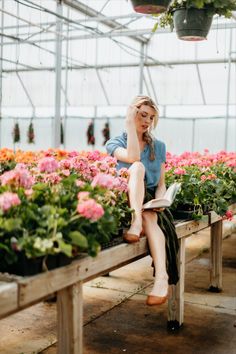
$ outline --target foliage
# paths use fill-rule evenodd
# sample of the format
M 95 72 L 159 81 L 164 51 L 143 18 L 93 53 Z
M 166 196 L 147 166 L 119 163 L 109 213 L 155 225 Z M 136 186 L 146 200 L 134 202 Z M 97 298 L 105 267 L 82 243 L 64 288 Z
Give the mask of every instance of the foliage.
M 104 138 L 103 145 L 107 144 L 106 143 L 110 138 L 110 127 L 108 122 L 106 123 L 105 124 L 105 125 L 102 131 L 102 134 Z
M 0 190 L 0 270 L 16 261 L 18 251 L 24 252 L 28 258 L 37 257 L 62 253 L 70 257 L 74 256 L 82 252 L 94 256 L 99 252 L 102 244 L 107 242 L 118 234 L 120 228 L 130 224 L 131 210 L 128 206 L 126 178 L 116 175 L 115 165 L 117 161 L 96 151 L 87 155 L 83 154 L 71 153 L 71 157 L 58 160 L 53 156 L 38 157 L 37 161 L 26 164 L 18 163 L 14 169 L 4 172 L 0 178 L 1 183 Z M 89 202 L 90 208 L 85 208 Z
M 31 121 L 29 125 L 27 133 L 28 143 L 35 143 L 35 136 L 33 122 Z
M 159 25 L 162 27 L 171 26 L 173 29 L 173 20 L 174 10 L 182 8 L 186 8 L 186 12 L 190 8 L 205 9 L 210 16 L 217 14 L 224 17 L 229 18 L 232 16 L 232 11 L 236 9 L 236 0 L 175 0 L 171 2 L 171 3 L 168 9 L 163 13 L 159 17 L 159 22 L 154 26 L 153 31 L 155 31 Z
M 17 121 L 14 125 L 14 127 L 12 132 L 13 138 L 13 142 L 15 143 L 20 142 L 20 129 L 19 124 Z
M 94 123 L 95 122 L 91 121 L 88 126 L 87 131 L 87 144 L 90 145 L 95 145 L 95 141 L 94 128 Z
M 223 216 L 227 211 L 229 205 L 236 202 L 236 156 L 232 153 L 221 152 L 217 154 L 211 155 L 206 151 L 204 155 L 197 153 L 192 154 L 188 153 L 183 154 L 177 157 L 169 154 L 167 164 L 167 184 L 170 184 L 177 180 L 182 183 L 181 191 L 177 195 L 172 207 L 173 210 L 193 210 L 194 212 L 193 217 L 197 219 L 202 217 L 202 215 L 213 209 L 218 214 Z

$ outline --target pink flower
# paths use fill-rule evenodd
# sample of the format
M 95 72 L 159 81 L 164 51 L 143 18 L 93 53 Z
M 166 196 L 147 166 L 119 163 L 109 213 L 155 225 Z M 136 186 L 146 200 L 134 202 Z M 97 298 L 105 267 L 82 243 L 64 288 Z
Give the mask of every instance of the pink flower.
M 28 189 L 26 191 L 25 189 L 25 194 L 28 198 L 29 197 L 33 194 L 33 189 Z
M 201 176 L 201 181 L 204 181 L 208 178 L 204 175 Z
M 66 176 L 67 178 L 70 174 L 70 171 L 67 169 L 65 169 L 61 171 L 62 175 Z
M 80 191 L 77 195 L 77 196 L 79 203 L 83 202 L 89 199 L 89 192 L 85 191 L 81 192 Z
M 85 184 L 85 182 L 78 179 L 75 181 L 76 186 L 79 187 L 83 187 Z
M 77 212 L 87 219 L 89 219 L 94 222 L 101 218 L 104 214 L 104 211 L 101 205 L 97 203 L 96 202 L 94 199 L 88 199 L 82 203 L 77 205 Z
M 94 177 L 92 183 L 90 184 L 94 187 L 97 186 L 97 185 L 105 188 L 112 189 L 115 184 L 115 178 L 112 176 L 108 174 L 99 173 Z
M 27 169 L 21 165 L 22 166 L 15 166 L 17 167 L 13 170 L 5 172 L 0 178 L 2 185 L 9 185 L 17 187 L 22 187 L 27 189 L 31 188 L 34 183 L 34 178 L 32 177 Z
M 217 178 L 217 176 L 216 175 L 212 173 L 213 174 L 209 174 L 207 178 L 209 180 L 213 180 Z
M 55 158 L 51 157 L 46 157 L 39 160 L 38 165 L 40 172 L 47 172 L 51 173 L 56 171 L 58 169 L 59 165 Z
M 4 193 L 0 195 L 0 207 L 4 212 L 11 208 L 12 206 L 16 206 L 20 204 L 21 204 L 21 202 L 17 194 L 15 193 L 8 192 L 4 192 Z
M 226 211 L 224 219 L 231 220 L 233 219 L 233 212 L 229 210 L 227 211 Z
M 180 168 L 176 168 L 173 172 L 174 172 L 174 174 L 178 175 L 182 175 L 186 174 L 186 170 L 182 168 L 178 167 Z
M 48 173 L 50 174 L 45 174 L 43 177 L 43 181 L 46 183 L 58 184 L 62 179 L 57 173 Z

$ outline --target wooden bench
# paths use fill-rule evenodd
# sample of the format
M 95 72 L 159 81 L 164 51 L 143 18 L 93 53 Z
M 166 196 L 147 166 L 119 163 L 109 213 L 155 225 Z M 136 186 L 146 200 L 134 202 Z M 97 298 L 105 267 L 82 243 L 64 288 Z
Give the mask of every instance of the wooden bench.
M 63 354 L 81 354 L 83 350 L 83 283 L 146 256 L 148 254 L 147 241 L 144 236 L 139 243 L 131 244 L 127 244 L 123 243 L 100 252 L 96 258 L 92 258 L 87 256 L 82 256 L 74 261 L 69 265 L 44 273 L 29 277 L 22 277 L 4 274 L 0 274 L 0 318 L 2 318 L 26 308 L 43 300 L 53 294 L 57 294 L 58 353 Z M 171 328 L 175 328 L 181 325 L 184 320 L 184 289 L 185 267 L 185 242 L 186 238 L 199 231 L 209 227 L 211 240 L 210 251 L 210 289 L 219 290 L 222 288 L 222 218 L 212 212 L 208 216 L 202 219 L 204 220 L 179 222 L 176 226 L 180 246 L 179 257 L 179 268 L 180 280 L 177 286 L 171 286 L 171 295 L 168 306 L 168 322 Z

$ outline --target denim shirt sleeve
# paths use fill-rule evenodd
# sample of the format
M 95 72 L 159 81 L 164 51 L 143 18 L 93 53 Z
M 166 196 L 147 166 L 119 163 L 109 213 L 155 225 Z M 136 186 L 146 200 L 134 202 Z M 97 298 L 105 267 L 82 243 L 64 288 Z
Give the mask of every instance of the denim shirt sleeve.
M 108 154 L 112 156 L 114 156 L 114 153 L 117 148 L 120 147 L 126 148 L 126 139 L 124 137 L 124 133 L 123 135 L 113 138 L 107 141 L 106 145 L 105 146 Z

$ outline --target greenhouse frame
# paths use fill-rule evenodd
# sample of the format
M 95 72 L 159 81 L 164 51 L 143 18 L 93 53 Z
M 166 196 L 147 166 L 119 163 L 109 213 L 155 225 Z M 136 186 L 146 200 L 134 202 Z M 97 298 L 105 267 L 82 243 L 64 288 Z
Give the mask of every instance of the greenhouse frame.
M 68 0 L 57 1 L 1 0 L 1 78 L 0 82 L 1 98 L 0 104 L 1 128 L 1 146 L 25 149 L 35 149 L 61 146 L 67 149 L 104 149 L 102 133 L 105 124 L 109 123 L 112 137 L 122 131 L 127 107 L 136 94 L 141 93 L 149 95 L 158 103 L 160 111 L 160 121 L 154 134 L 166 142 L 168 150 L 174 153 L 180 153 L 184 151 L 202 151 L 206 148 L 213 152 L 221 150 L 235 150 L 236 122 L 236 24 L 234 12 L 231 20 L 215 16 L 207 41 L 191 42 L 180 41 L 169 28 L 159 28 L 152 33 L 154 25 L 158 19 L 151 15 L 145 15 L 134 12 L 130 2 L 125 0 L 90 0 L 86 1 Z M 95 134 L 95 145 L 89 146 L 86 140 L 86 131 L 90 122 L 94 122 Z M 27 128 L 33 122 L 35 133 L 35 144 L 28 144 L 27 139 Z M 12 134 L 16 122 L 20 129 L 20 141 L 15 143 Z M 62 128 L 64 136 L 63 145 L 60 137 Z

